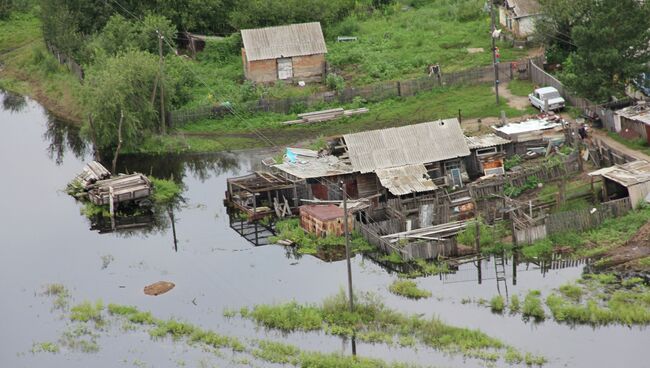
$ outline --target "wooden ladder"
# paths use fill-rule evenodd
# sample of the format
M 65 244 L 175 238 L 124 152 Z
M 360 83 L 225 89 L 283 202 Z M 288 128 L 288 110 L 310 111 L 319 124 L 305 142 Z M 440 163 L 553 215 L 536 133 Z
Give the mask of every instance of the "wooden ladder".
M 504 254 L 502 253 L 494 256 L 495 258 L 494 264 L 495 266 L 495 271 L 497 286 L 497 290 L 500 296 L 501 292 L 500 284 L 503 283 L 504 289 L 506 296 L 506 300 L 508 297 L 507 282 L 507 278 L 505 269 L 505 265 Z

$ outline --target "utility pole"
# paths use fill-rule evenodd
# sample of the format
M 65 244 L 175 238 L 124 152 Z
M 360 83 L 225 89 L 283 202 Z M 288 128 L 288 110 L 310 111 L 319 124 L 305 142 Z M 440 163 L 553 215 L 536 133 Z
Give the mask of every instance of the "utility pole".
M 160 99 L 161 121 L 161 132 L 164 136 L 166 133 L 166 120 L 164 104 L 164 73 L 163 68 L 164 64 L 163 55 L 163 36 L 157 29 L 156 31 L 158 37 L 159 53 L 159 69 L 160 81 L 159 85 L 160 91 Z
M 499 73 L 498 64 L 495 32 L 496 30 L 494 6 L 494 0 L 490 1 L 491 25 L 492 52 L 495 78 L 496 105 L 499 105 Z
M 341 186 L 343 198 L 344 221 L 345 243 L 345 247 L 347 266 L 348 280 L 349 302 L 350 312 L 354 312 L 353 296 L 352 281 L 351 264 L 350 257 L 349 234 L 348 218 L 347 201 L 347 194 L 345 182 L 341 181 Z

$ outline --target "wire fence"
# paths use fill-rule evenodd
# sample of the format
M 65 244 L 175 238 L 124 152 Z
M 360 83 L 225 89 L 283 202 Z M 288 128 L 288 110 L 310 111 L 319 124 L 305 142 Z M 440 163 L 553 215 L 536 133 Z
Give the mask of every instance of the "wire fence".
M 328 91 L 300 97 L 292 97 L 281 99 L 262 99 L 234 104 L 229 106 L 209 105 L 169 112 L 168 120 L 172 126 L 180 126 L 198 120 L 208 118 L 219 118 L 228 114 L 233 107 L 239 111 L 251 113 L 264 112 L 272 112 L 284 114 L 299 113 L 303 112 L 307 109 L 318 109 L 335 103 L 342 104 L 352 103 L 356 100 L 371 102 L 377 102 L 389 99 L 413 96 L 439 87 L 487 83 L 494 82 L 494 69 L 491 65 L 457 72 L 429 75 L 412 79 L 384 82 L 358 87 L 349 87 L 339 91 Z M 530 79 L 529 70 L 529 58 L 520 61 L 503 63 L 498 63 L 500 82 L 507 82 L 514 79 Z

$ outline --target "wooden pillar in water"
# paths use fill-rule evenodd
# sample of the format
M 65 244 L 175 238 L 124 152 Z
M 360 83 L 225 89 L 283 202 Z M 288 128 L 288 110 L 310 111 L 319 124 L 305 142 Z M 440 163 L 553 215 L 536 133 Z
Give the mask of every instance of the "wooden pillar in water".
M 115 224 L 115 220 L 114 201 L 114 197 L 113 186 L 109 187 L 109 209 L 111 220 L 111 230 L 115 230 L 116 225 Z

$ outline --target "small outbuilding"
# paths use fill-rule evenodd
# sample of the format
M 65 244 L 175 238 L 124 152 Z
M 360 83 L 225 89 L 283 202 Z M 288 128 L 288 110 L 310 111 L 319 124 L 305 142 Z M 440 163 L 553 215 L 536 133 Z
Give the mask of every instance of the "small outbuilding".
M 510 31 L 516 38 L 525 39 L 533 35 L 535 28 L 535 21 L 541 14 L 541 7 L 537 0 L 504 0 L 503 4 L 499 8 L 499 17 L 500 23 Z
M 302 228 L 309 233 L 322 237 L 331 236 L 340 236 L 344 234 L 344 210 L 338 206 L 331 204 L 326 205 L 304 205 L 300 207 L 300 223 Z M 348 225 L 351 232 L 353 227 L 353 216 L 348 216 Z
M 495 134 L 486 134 L 488 135 L 466 137 L 467 144 L 471 153 L 465 160 L 467 171 L 471 178 L 474 178 L 487 175 L 497 175 L 505 173 L 504 162 L 506 155 L 506 148 L 511 142 L 504 138 L 500 137 Z
M 242 53 L 242 59 L 246 78 L 254 82 L 266 83 L 278 80 L 292 81 L 321 81 L 325 73 L 325 56 L 327 50 L 320 23 L 316 22 L 252 29 L 241 30 L 243 44 Z
M 641 137 L 645 142 L 650 142 L 650 107 L 644 101 L 642 103 L 619 110 L 614 113 L 614 128 L 622 137 L 629 139 Z
M 650 192 L 650 163 L 642 160 L 635 161 L 600 169 L 587 174 L 593 178 L 600 176 L 603 181 L 603 201 L 618 199 L 629 197 L 631 206 L 635 207 L 640 203 L 645 200 Z

